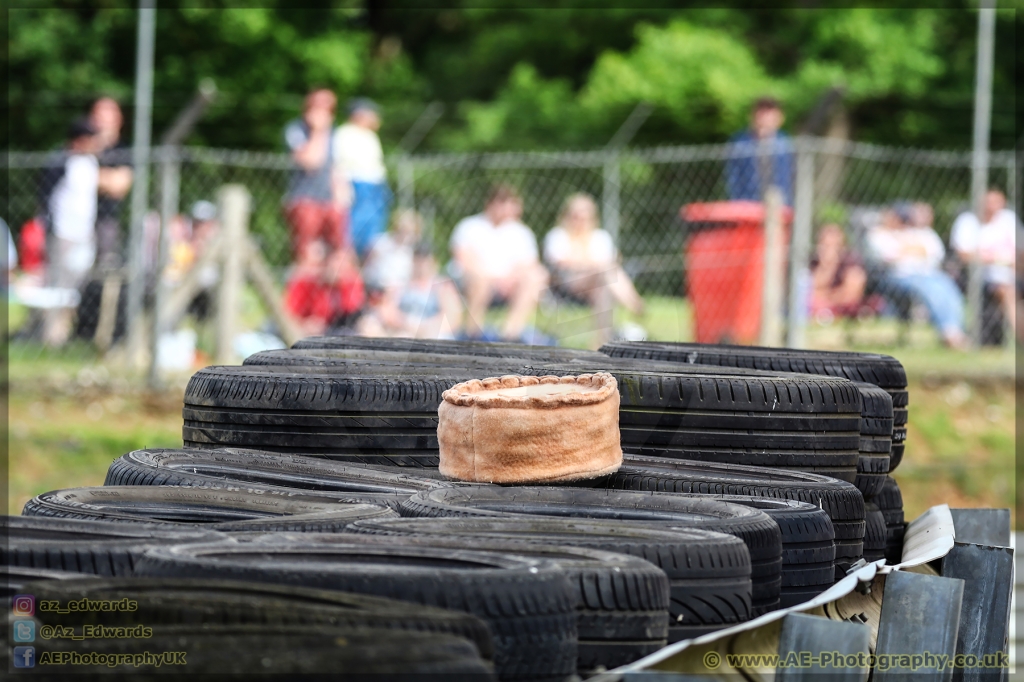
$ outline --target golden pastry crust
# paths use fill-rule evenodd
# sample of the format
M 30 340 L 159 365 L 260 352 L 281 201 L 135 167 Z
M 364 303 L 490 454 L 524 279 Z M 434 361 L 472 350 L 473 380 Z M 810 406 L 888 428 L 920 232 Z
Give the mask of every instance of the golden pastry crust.
M 564 377 L 507 376 L 462 382 L 445 392 L 439 410 L 440 473 L 465 481 L 500 483 L 551 482 L 590 478 L 614 472 L 622 463 L 618 423 L 619 395 L 615 378 L 605 372 Z M 520 395 L 499 395 L 496 391 L 522 391 Z

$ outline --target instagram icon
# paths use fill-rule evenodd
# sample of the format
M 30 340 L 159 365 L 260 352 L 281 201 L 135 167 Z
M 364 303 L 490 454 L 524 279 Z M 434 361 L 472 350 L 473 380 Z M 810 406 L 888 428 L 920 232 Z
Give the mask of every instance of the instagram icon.
M 35 597 L 32 595 L 15 595 L 12 600 L 12 611 L 14 616 L 33 616 L 35 611 Z

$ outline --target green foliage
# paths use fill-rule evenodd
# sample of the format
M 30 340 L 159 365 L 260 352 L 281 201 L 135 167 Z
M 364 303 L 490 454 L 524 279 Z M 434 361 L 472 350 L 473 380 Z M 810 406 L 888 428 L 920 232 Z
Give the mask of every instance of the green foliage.
M 188 101 L 202 77 L 214 78 L 222 93 L 187 142 L 225 147 L 280 149 L 282 124 L 297 114 L 303 94 L 314 85 L 330 86 L 343 99 L 358 94 L 374 97 L 384 105 L 384 145 L 395 145 L 430 99 L 447 103 L 447 114 L 424 144 L 435 149 L 593 148 L 604 145 L 636 103 L 645 99 L 657 107 L 634 141 L 635 145 L 721 141 L 744 124 L 750 101 L 768 93 L 784 100 L 793 130 L 828 88 L 843 88 L 858 140 L 936 147 L 963 147 L 969 145 L 976 28 L 975 4 L 967 0 L 947 0 L 925 9 L 779 7 L 771 9 L 625 7 L 603 0 L 580 7 L 568 0 L 556 0 L 542 8 L 480 7 L 467 2 L 436 9 L 340 0 L 321 7 L 295 9 L 282 0 L 256 7 L 242 8 L 219 2 L 158 9 L 153 131 L 159 135 Z M 4 18 L 9 50 L 0 58 L 9 75 L 9 126 L 1 143 L 6 148 L 39 149 L 59 145 L 65 125 L 101 93 L 129 102 L 134 80 L 135 8 L 128 0 L 64 0 L 57 8 L 11 8 Z M 1005 9 L 998 13 L 993 147 L 1016 144 L 1015 69 L 1023 59 L 1015 48 L 1016 13 Z
M 715 138 L 721 138 L 743 125 L 746 110 L 753 99 L 776 89 L 750 48 L 735 36 L 723 30 L 696 26 L 678 20 L 665 27 L 642 25 L 637 31 L 637 46 L 628 53 L 606 52 L 599 58 L 581 94 L 582 104 L 591 111 L 610 109 L 627 111 L 642 100 L 669 111 L 679 130 L 699 130 Z

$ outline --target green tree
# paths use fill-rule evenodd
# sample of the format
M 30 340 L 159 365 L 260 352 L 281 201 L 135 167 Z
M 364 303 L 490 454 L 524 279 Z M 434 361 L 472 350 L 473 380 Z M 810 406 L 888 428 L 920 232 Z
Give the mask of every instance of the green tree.
M 773 93 L 785 102 L 793 128 L 828 87 L 843 86 L 857 139 L 882 143 L 959 149 L 969 145 L 972 113 L 976 18 L 974 0 L 946 0 L 921 8 L 821 8 L 785 3 L 772 9 L 623 7 L 612 0 L 596 0 L 583 9 L 571 0 L 555 0 L 543 8 L 475 6 L 466 0 L 431 10 L 400 0 L 335 0 L 325 7 L 295 9 L 283 0 L 243 9 L 220 0 L 195 6 L 160 7 L 157 19 L 154 130 L 158 136 L 191 97 L 201 78 L 213 77 L 222 93 L 187 142 L 222 147 L 281 149 L 281 126 L 298 113 L 304 93 L 315 84 L 333 88 L 342 99 L 358 94 L 378 98 L 385 112 L 384 145 L 393 147 L 431 99 L 447 103 L 446 115 L 424 143 L 424 149 L 602 147 L 638 100 L 649 100 L 657 107 L 633 143 L 644 145 L 720 141 L 743 124 L 748 103 L 760 94 Z M 125 0 L 62 0 L 56 8 L 11 8 L 2 15 L 9 48 L 0 58 L 8 75 L 8 127 L 0 144 L 13 149 L 45 149 L 59 144 L 68 122 L 100 94 L 111 94 L 130 105 L 134 76 L 136 4 Z M 1013 146 L 1022 117 L 1014 108 L 1015 72 L 1024 60 L 1014 41 L 1023 17 L 1009 9 L 998 12 L 993 147 Z

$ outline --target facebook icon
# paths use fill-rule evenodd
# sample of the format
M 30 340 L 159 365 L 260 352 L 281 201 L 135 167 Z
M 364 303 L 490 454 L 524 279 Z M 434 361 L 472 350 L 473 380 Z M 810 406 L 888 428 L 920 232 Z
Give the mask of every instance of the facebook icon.
M 15 668 L 34 668 L 35 664 L 35 649 L 31 646 L 20 646 L 13 649 L 13 659 Z

